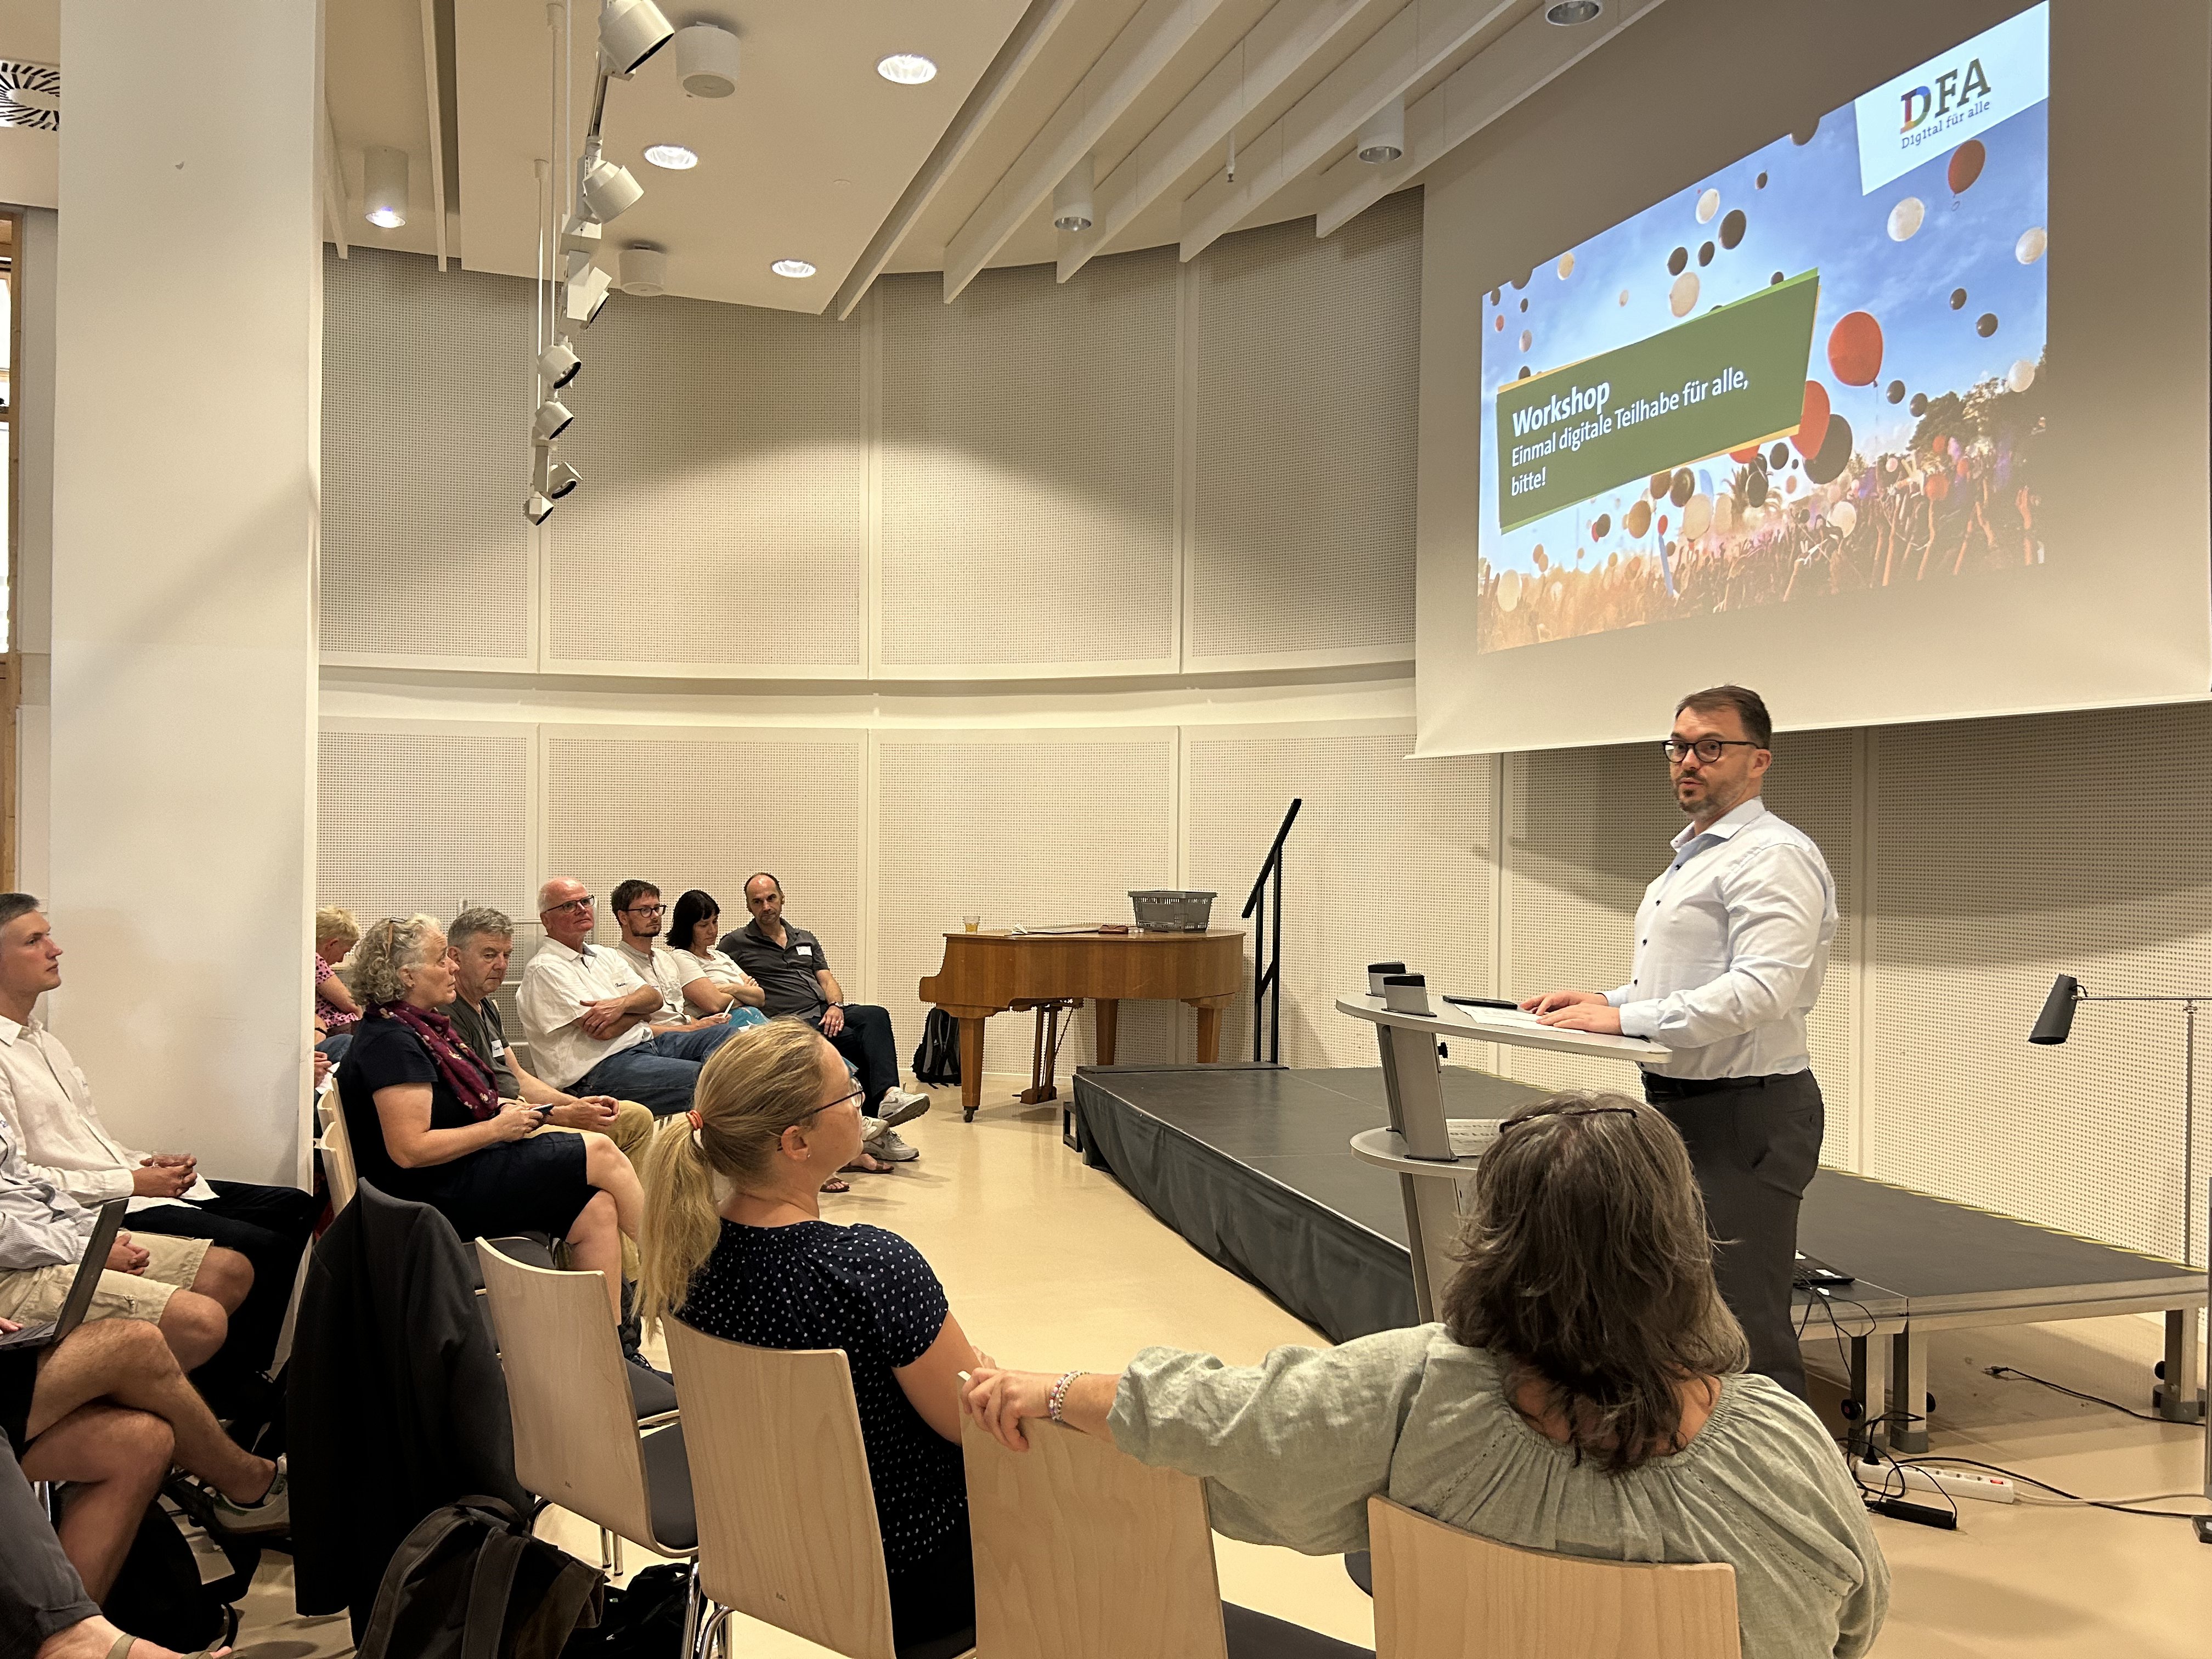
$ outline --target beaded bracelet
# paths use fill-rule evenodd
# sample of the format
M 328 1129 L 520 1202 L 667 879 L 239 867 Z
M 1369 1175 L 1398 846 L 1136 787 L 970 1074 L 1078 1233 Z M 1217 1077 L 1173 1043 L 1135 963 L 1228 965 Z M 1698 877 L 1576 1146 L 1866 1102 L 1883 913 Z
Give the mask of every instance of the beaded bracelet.
M 1074 1380 L 1089 1373 L 1079 1370 L 1070 1370 L 1059 1377 L 1049 1392 L 1047 1415 L 1054 1423 L 1064 1423 L 1063 1411 L 1066 1393 Z

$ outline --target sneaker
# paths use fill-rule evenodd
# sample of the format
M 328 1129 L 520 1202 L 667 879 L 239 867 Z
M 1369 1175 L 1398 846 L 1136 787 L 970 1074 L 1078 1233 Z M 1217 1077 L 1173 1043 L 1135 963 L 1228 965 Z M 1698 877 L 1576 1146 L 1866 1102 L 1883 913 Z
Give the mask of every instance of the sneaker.
M 218 1492 L 213 1493 L 212 1510 L 215 1524 L 224 1531 L 242 1535 L 272 1533 L 288 1529 L 289 1522 L 288 1482 L 284 1461 L 281 1456 L 270 1486 L 262 1498 L 251 1504 L 239 1504 Z
M 878 1106 L 882 1121 L 889 1126 L 896 1126 L 917 1118 L 931 1110 L 932 1101 L 927 1096 L 894 1088 L 886 1091 Z
M 919 1151 L 904 1141 L 894 1130 L 886 1128 L 881 1139 L 869 1146 L 868 1151 L 879 1159 L 893 1163 L 902 1163 L 914 1160 L 919 1158 Z
M 871 1146 L 889 1133 L 890 1127 L 883 1119 L 863 1115 L 862 1121 L 864 1146 Z

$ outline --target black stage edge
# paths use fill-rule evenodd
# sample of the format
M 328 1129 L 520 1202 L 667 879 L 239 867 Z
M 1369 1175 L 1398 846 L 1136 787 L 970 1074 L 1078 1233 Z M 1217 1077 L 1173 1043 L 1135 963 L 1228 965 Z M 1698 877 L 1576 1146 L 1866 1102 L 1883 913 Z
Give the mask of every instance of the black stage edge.
M 1075 1073 L 1073 1099 L 1085 1163 L 1103 1168 L 1210 1260 L 1266 1290 L 1287 1310 L 1336 1342 L 1418 1322 L 1400 1177 L 1355 1158 L 1347 1144 L 1354 1133 L 1388 1121 L 1380 1069 L 1299 1070 L 1252 1065 L 1084 1067 Z M 1443 1073 L 1448 1115 L 1497 1118 L 1547 1092 L 1486 1074 L 1447 1066 Z

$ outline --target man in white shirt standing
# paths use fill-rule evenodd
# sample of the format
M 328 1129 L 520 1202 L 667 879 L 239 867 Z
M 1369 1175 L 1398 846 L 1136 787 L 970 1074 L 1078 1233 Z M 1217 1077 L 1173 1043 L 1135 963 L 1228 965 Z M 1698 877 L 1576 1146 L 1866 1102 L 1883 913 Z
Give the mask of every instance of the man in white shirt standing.
M 655 1028 L 664 1006 L 664 991 L 640 977 L 620 951 L 591 944 L 596 901 L 580 881 L 556 877 L 540 888 L 539 915 L 548 937 L 526 964 L 516 1002 L 538 1076 L 555 1087 L 579 1096 L 601 1095 L 640 1102 L 659 1118 L 690 1109 L 698 1071 L 714 1051 L 741 1027 L 722 1021 L 696 1026 Z
M 1759 794 L 1771 760 L 1771 720 L 1758 693 L 1726 684 L 1685 696 L 1665 746 L 1675 799 L 1691 823 L 1674 838 L 1672 862 L 1650 885 L 1638 913 L 1632 980 L 1610 992 L 1555 991 L 1523 1004 L 1549 1026 L 1645 1037 L 1668 1046 L 1669 1058 L 1644 1070 L 1644 1094 L 1681 1132 L 1700 1183 L 1717 1246 L 1716 1278 L 1750 1341 L 1751 1367 L 1803 1397 L 1805 1374 L 1790 1310 L 1799 1203 L 1818 1166 L 1824 1128 L 1823 1097 L 1810 1067 L 1804 1024 L 1822 986 L 1838 915 L 1833 880 L 1815 843 L 1767 810 Z

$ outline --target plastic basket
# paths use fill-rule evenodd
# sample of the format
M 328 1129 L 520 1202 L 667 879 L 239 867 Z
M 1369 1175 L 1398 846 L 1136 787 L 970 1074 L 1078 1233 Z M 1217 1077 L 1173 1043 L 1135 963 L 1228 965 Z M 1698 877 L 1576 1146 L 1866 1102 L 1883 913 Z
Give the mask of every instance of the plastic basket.
M 1178 932 L 1206 932 L 1215 892 L 1182 890 L 1130 890 L 1129 896 L 1133 902 L 1134 925 L 1141 931 Z

